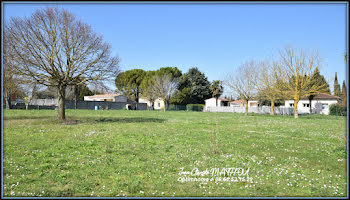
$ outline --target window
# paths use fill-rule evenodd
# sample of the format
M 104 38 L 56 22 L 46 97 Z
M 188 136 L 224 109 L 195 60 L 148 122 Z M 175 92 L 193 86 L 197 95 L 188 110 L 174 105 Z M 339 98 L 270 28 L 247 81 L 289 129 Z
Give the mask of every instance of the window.
M 322 104 L 322 109 L 325 110 L 323 109 L 328 109 L 328 104 Z
M 160 107 L 160 102 L 158 102 L 158 107 Z
M 294 103 L 290 103 L 290 105 L 289 103 L 290 107 L 294 107 Z
M 303 106 L 304 107 L 309 107 L 309 104 L 308 103 L 304 103 Z

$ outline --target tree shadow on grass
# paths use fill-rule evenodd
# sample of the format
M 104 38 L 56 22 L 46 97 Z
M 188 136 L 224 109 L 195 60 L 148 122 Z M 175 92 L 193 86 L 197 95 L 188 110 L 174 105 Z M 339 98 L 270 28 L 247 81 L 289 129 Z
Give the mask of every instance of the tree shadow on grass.
M 67 116 L 66 120 L 62 123 L 64 124 L 70 125 L 82 123 L 153 123 L 162 123 L 166 121 L 166 119 L 153 118 L 141 117 L 87 117 L 83 117 Z M 4 120 L 39 120 L 41 119 L 46 121 L 50 120 L 48 121 L 63 122 L 58 120 L 56 116 L 11 116 L 9 117 L 4 117 Z
M 151 123 L 149 122 L 158 123 L 162 123 L 166 121 L 166 119 L 153 118 L 141 117 L 79 117 L 74 119 L 81 123 L 87 122 L 90 123 L 112 123 L 110 122 L 119 123 Z
M 6 120 L 25 120 L 40 119 L 48 119 L 57 117 L 55 116 L 31 116 L 25 115 L 27 116 L 4 116 L 3 119 Z

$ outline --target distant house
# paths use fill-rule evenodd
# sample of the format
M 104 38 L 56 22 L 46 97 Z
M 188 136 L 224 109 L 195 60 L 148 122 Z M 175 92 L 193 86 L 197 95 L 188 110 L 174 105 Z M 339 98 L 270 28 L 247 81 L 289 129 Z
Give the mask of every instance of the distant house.
M 159 110 L 159 109 L 163 109 L 164 107 L 164 102 L 162 98 L 157 98 L 154 102 L 153 107 L 154 105 L 154 109 Z M 147 103 L 148 108 L 151 108 L 151 104 L 149 100 L 143 98 L 139 98 L 139 103 Z
M 128 98 L 122 95 L 118 94 L 101 94 L 97 95 L 89 96 L 84 96 L 84 101 L 99 101 L 116 102 L 131 102 Z
M 303 113 L 310 113 L 310 105 L 311 107 L 311 112 L 313 113 L 320 114 L 324 114 L 328 115 L 329 113 L 329 107 L 330 105 L 338 103 L 342 99 L 339 97 L 322 93 L 321 93 L 316 96 L 315 96 L 311 102 L 311 106 L 309 100 L 307 97 L 302 97 L 298 103 L 298 112 Z M 294 107 L 294 100 L 285 100 L 285 107 Z
M 245 107 L 246 100 L 241 99 L 241 100 L 230 101 L 229 104 L 229 106 L 234 107 Z M 248 107 L 258 107 L 259 105 L 258 100 L 249 100 L 248 103 Z
M 229 100 L 228 100 L 224 98 L 219 97 L 217 101 L 217 105 L 216 102 L 216 98 L 212 97 L 214 98 L 206 99 L 205 102 L 205 107 L 218 107 L 229 106 Z

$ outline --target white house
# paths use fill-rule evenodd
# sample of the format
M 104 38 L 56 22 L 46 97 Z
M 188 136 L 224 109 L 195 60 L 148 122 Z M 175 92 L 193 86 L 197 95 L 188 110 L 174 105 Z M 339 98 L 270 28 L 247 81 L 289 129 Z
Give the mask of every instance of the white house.
M 216 102 L 216 98 L 212 97 L 214 98 L 206 99 L 205 101 L 205 105 L 206 109 L 208 107 L 218 107 L 229 106 L 229 100 L 219 97 L 217 101 L 217 105 Z
M 98 101 L 121 102 L 129 102 L 127 97 L 124 96 L 119 94 L 99 94 L 101 95 L 85 96 L 84 97 L 84 101 Z
M 230 101 L 229 104 L 230 107 L 245 107 L 245 103 L 246 101 L 242 99 L 240 100 Z M 248 103 L 248 107 L 258 107 L 259 105 L 258 100 L 249 100 Z
M 154 102 L 154 109 L 158 109 L 157 110 L 165 108 L 164 107 L 164 102 L 162 98 L 157 98 Z M 147 105 L 150 109 L 151 105 L 151 104 L 149 100 L 143 98 L 139 98 L 139 103 L 147 103 Z
M 315 96 L 311 102 L 311 106 L 309 100 L 307 97 L 302 97 L 298 103 L 298 112 L 303 113 L 310 113 L 310 105 L 311 107 L 311 112 L 313 113 L 320 114 L 324 114 L 328 115 L 329 113 L 329 107 L 330 105 L 338 103 L 341 99 L 340 97 L 322 93 L 321 93 L 316 96 Z M 285 100 L 285 107 L 294 107 L 294 100 Z

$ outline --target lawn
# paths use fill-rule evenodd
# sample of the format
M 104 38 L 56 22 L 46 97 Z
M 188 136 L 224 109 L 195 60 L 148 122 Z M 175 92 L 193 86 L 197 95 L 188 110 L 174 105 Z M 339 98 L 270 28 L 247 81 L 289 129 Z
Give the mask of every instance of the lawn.
M 288 116 L 251 115 L 245 116 L 241 114 L 174 111 L 163 112 L 159 111 L 91 110 L 67 110 L 68 121 L 64 124 L 56 120 L 57 110 L 4 110 L 3 163 L 4 196 L 92 196 L 115 197 L 153 196 L 157 197 L 210 196 L 278 196 L 282 197 L 297 196 L 346 196 L 346 117 L 316 115 L 302 116 L 298 119 Z M 224 174 L 206 174 L 202 176 L 193 176 L 185 172 L 192 172 L 196 167 L 201 173 L 206 170 L 232 168 Z M 217 154 L 213 150 L 213 144 L 217 144 Z M 245 174 L 240 174 L 238 169 L 244 170 Z

